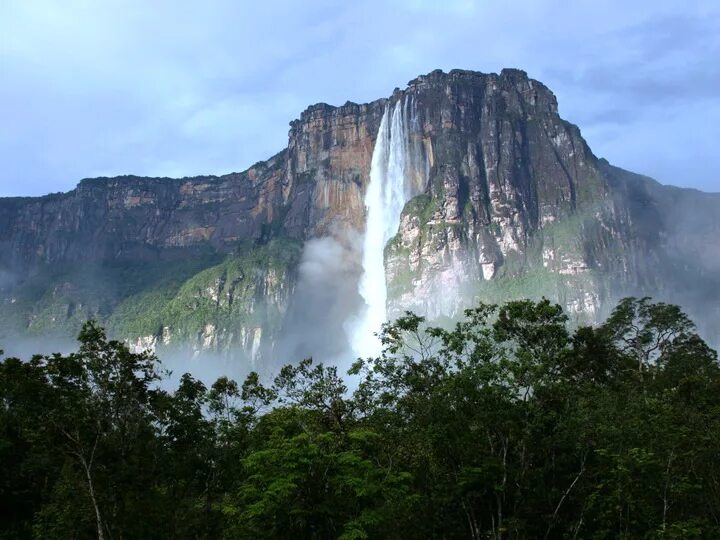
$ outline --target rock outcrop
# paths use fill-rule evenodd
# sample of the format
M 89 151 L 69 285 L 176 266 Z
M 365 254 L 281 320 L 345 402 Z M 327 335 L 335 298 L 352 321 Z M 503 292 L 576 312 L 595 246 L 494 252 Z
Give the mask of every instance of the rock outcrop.
M 466 71 L 434 72 L 410 81 L 406 88 L 369 104 L 313 105 L 290 125 L 288 148 L 242 173 L 181 179 L 128 177 L 85 179 L 71 192 L 36 198 L 0 199 L 0 306 L 4 339 L 16 332 L 72 332 L 85 317 L 98 317 L 141 348 L 187 342 L 191 348 L 227 351 L 237 346 L 256 360 L 269 356 L 293 296 L 302 243 L 312 238 L 343 235 L 364 229 L 364 200 L 373 150 L 384 108 L 410 96 L 415 112 L 410 143 L 423 168 L 424 191 L 405 206 L 397 236 L 385 248 L 391 313 L 413 308 L 433 316 L 451 315 L 476 300 L 495 301 L 518 297 L 545 295 L 561 302 L 581 320 L 595 320 L 621 295 L 640 294 L 680 303 L 706 324 L 706 332 L 717 332 L 720 279 L 720 196 L 665 186 L 612 166 L 593 155 L 576 127 L 560 118 L 556 98 L 547 87 L 518 70 L 507 69 L 496 75 Z

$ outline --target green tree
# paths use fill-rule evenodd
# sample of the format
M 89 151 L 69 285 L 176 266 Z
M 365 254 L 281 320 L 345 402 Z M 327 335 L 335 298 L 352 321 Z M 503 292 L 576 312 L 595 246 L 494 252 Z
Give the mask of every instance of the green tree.
M 160 389 L 157 358 L 134 354 L 92 322 L 83 327 L 78 353 L 0 360 L 0 504 L 3 538 L 281 538 L 720 538 L 720 367 L 716 352 L 708 347 L 679 307 L 633 298 L 622 301 L 603 325 L 572 328 L 560 307 L 545 300 L 476 306 L 451 328 L 434 327 L 412 312 L 383 327 L 383 351 L 378 357 L 358 360 L 351 369 L 353 392 L 336 368 L 305 360 L 283 368 L 268 386 L 253 372 L 241 385 L 223 376 L 209 386 L 185 373 L 173 392 Z

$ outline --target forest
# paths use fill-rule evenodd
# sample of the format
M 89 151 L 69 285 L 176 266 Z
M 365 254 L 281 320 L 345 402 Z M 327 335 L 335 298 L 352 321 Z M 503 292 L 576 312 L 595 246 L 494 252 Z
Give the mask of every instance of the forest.
M 90 320 L 82 328 L 76 353 L 0 359 L 0 538 L 196 539 L 275 538 L 311 539 L 414 538 L 520 539 L 525 538 L 720 538 L 720 368 L 716 352 L 705 343 L 681 308 L 643 298 L 622 299 L 602 325 L 578 327 L 551 301 L 514 301 L 499 305 L 478 304 L 451 328 L 435 327 L 412 312 L 382 327 L 383 352 L 378 358 L 358 359 L 347 374 L 307 359 L 284 366 L 273 380 L 264 381 L 254 372 L 241 382 L 222 377 L 209 386 L 186 373 L 172 391 L 162 382 L 169 374 L 154 354 L 133 354 L 123 342 L 109 339 L 103 327 Z

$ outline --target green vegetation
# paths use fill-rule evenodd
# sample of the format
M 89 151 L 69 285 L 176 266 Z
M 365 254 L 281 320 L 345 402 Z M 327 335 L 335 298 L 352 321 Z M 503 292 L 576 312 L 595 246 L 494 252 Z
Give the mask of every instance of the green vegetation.
M 318 538 L 716 538 L 720 536 L 720 370 L 717 355 L 698 336 L 693 325 L 677 307 L 633 298 L 622 301 L 602 326 L 571 329 L 561 309 L 548 301 L 513 301 L 499 307 L 482 303 L 451 329 L 428 327 L 422 318 L 409 313 L 383 329 L 384 354 L 355 362 L 350 372 L 355 390 L 351 393 L 336 368 L 305 361 L 283 368 L 270 385 L 252 373 L 242 385 L 222 377 L 209 387 L 186 373 L 172 392 L 157 384 L 163 374 L 155 356 L 131 353 L 123 343 L 109 340 L 97 323 L 84 324 L 77 353 L 0 361 L 0 538 Z
M 281 238 L 273 238 L 263 244 L 243 244 L 231 255 L 223 256 L 214 252 L 201 253 L 188 258 L 146 262 L 122 261 L 80 268 L 71 265 L 48 267 L 25 280 L 14 292 L 14 302 L 0 303 L 0 337 L 26 334 L 70 336 L 78 332 L 85 320 L 94 319 L 103 323 L 113 336 L 132 337 L 160 334 L 163 326 L 171 326 L 179 338 L 196 338 L 206 323 L 229 327 L 239 324 L 279 324 L 281 317 L 261 301 L 265 295 L 274 295 L 273 284 L 279 289 L 287 285 L 287 277 L 299 260 L 301 247 L 298 242 Z
M 428 194 L 421 194 L 411 199 L 405 206 L 403 210 L 403 214 L 417 216 L 420 222 L 421 227 L 431 220 L 434 214 L 438 209 L 439 200 L 433 198 Z
M 561 277 L 541 266 L 528 268 L 525 272 L 518 275 L 501 276 L 487 281 L 478 281 L 472 284 L 474 296 L 483 300 L 483 302 L 496 303 L 524 298 L 538 299 L 544 297 L 553 298 L 557 296 Z
M 546 243 L 554 247 L 559 248 L 566 253 L 582 253 L 582 239 L 584 223 L 588 218 L 588 213 L 582 214 L 575 213 L 562 218 L 552 223 L 545 224 L 542 229 L 542 235 Z
M 171 325 L 175 336 L 181 339 L 194 338 L 201 332 L 204 325 L 210 323 L 219 328 L 236 328 L 243 325 L 257 325 L 281 321 L 280 313 L 272 312 L 273 306 L 263 301 L 266 296 L 271 295 L 286 286 L 288 273 L 295 267 L 302 249 L 299 243 L 284 239 L 273 239 L 266 244 L 240 247 L 238 251 L 221 262 L 196 274 L 183 282 L 179 287 L 148 290 L 128 298 L 118 306 L 108 322 L 118 335 L 128 336 L 156 335 L 161 332 L 163 325 Z
M 428 227 L 427 223 L 431 220 L 433 216 L 438 209 L 438 201 L 434 199 L 428 194 L 420 194 L 407 202 L 401 214 L 405 215 L 417 217 L 420 227 L 421 232 L 426 236 Z M 390 239 L 385 247 L 385 253 L 398 253 L 409 254 L 409 250 L 401 246 L 401 234 L 399 231 L 395 236 Z
M 413 290 L 413 281 L 417 275 L 404 260 L 404 264 L 394 275 L 391 281 L 387 285 L 388 294 L 389 298 L 399 298 L 400 296 Z
M 168 259 L 138 263 L 131 260 L 115 261 L 111 264 L 100 264 L 81 266 L 68 264 L 48 266 L 25 278 L 13 293 L 13 302 L 0 303 L 0 337 L 28 333 L 32 335 L 75 335 L 87 319 L 92 318 L 107 322 L 112 331 L 118 327 L 108 319 L 116 306 L 131 297 L 142 298 L 149 294 L 155 300 L 172 296 L 185 281 L 203 269 L 218 263 L 222 258 L 216 254 L 208 252 L 188 258 Z M 134 310 L 140 314 L 152 304 L 148 301 Z

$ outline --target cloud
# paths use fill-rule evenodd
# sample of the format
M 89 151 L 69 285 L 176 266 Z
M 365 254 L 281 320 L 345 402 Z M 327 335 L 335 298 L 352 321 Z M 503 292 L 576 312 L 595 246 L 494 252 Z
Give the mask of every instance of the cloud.
M 593 2 L 582 0 L 568 4 L 559 0 L 499 2 L 460 0 L 444 3 L 416 0 L 339 3 L 325 0 L 250 3 L 215 0 L 204 3 L 70 0 L 66 2 L 7 0 L 0 5 L 0 117 L 0 195 L 37 194 L 71 188 L 80 178 L 102 174 L 184 175 L 238 171 L 279 151 L 286 144 L 288 124 L 309 104 L 319 102 L 367 101 L 388 95 L 393 88 L 434 69 L 468 68 L 488 72 L 516 66 L 546 83 L 558 96 L 563 115 L 584 129 L 594 150 L 618 164 L 661 176 L 661 180 L 718 190 L 720 159 L 714 150 L 700 156 L 703 165 L 685 173 L 683 162 L 667 158 L 667 147 L 695 157 L 701 150 L 673 134 L 693 129 L 709 140 L 717 138 L 719 128 L 704 121 L 718 110 L 720 5 L 713 0 L 678 2 L 663 0 Z M 640 136 L 656 153 L 629 154 Z M 631 127 L 626 131 L 608 129 L 614 125 Z M 649 117 L 653 128 L 641 129 Z
M 305 243 L 298 271 L 298 281 L 276 351 L 280 364 L 309 357 L 322 362 L 342 364 L 352 358 L 352 353 L 347 349 L 350 341 L 344 322 L 357 313 L 362 305 L 362 300 L 357 291 L 360 271 L 361 241 L 359 234 L 352 230 L 336 231 L 334 236 L 311 239 Z
M 643 100 L 642 106 L 658 107 L 689 99 L 716 99 L 720 81 L 720 64 L 715 60 L 720 54 L 720 39 L 716 32 L 720 19 L 684 15 L 677 17 L 666 17 L 656 18 L 601 34 L 601 40 L 610 45 L 604 50 L 591 49 L 581 52 L 582 67 L 574 69 L 566 66 L 555 67 L 548 70 L 554 79 L 596 94 L 605 94 L 631 101 Z

